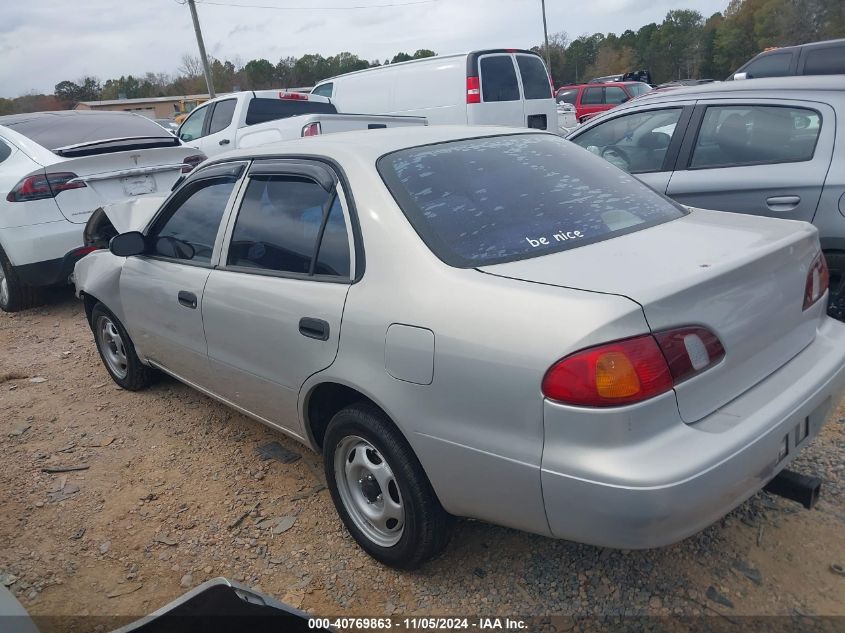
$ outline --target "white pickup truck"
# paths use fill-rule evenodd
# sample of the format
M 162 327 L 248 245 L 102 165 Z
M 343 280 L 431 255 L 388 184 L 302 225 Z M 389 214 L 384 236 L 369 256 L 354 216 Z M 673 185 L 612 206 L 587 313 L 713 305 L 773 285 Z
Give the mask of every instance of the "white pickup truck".
M 320 134 L 391 127 L 427 125 L 425 117 L 358 114 L 339 114 L 329 98 L 305 93 L 271 90 L 237 92 L 224 95 L 209 101 L 194 110 L 178 129 L 177 134 L 184 145 L 196 148 L 209 157 L 234 149 L 245 148 Z

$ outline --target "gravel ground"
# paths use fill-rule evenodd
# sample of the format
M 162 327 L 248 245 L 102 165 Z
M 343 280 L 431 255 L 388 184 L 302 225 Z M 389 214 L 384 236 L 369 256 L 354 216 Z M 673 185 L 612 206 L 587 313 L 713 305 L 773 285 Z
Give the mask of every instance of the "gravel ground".
M 48 306 L 15 315 L 0 314 L 0 439 L 0 566 L 0 577 L 33 615 L 141 615 L 155 609 L 209 578 L 224 575 L 319 615 L 545 615 L 714 614 L 845 615 L 845 578 L 831 571 L 831 564 L 845 564 L 845 463 L 845 406 L 840 404 L 823 433 L 796 463 L 796 470 L 824 477 L 822 502 L 810 513 L 796 504 L 761 493 L 709 529 L 672 547 L 648 551 L 616 551 L 539 537 L 471 521 L 461 521 L 446 553 L 417 573 L 400 573 L 380 566 L 362 553 L 344 530 L 324 489 L 319 458 L 298 444 L 168 378 L 143 393 L 129 393 L 116 388 L 101 365 L 79 301 L 59 291 Z M 302 457 L 290 464 L 260 460 L 256 448 L 274 440 Z M 84 470 L 48 474 L 45 467 L 86 466 Z M 71 630 L 68 621 L 54 620 L 47 628 Z

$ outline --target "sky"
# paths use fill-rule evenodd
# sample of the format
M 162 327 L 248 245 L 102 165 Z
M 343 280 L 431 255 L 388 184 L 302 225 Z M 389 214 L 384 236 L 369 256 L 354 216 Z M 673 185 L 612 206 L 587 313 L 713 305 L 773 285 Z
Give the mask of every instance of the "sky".
M 541 43 L 543 35 L 540 0 L 196 0 L 207 52 L 214 57 L 244 62 L 261 57 L 276 63 L 281 57 L 317 53 L 327 56 L 346 50 L 368 60 L 391 58 L 399 51 L 411 52 L 424 47 L 441 54 L 488 48 L 527 48 Z M 149 71 L 175 74 L 185 53 L 198 54 L 188 6 L 179 0 L 4 0 L 0 25 L 0 97 L 15 97 L 32 91 L 50 93 L 62 79 L 74 81 L 86 75 L 106 79 L 131 74 L 137 76 Z M 696 9 L 706 17 L 726 8 L 728 0 L 545 0 L 549 34 L 564 31 L 573 39 L 582 34 L 620 32 L 661 20 L 670 9 Z M 258 7 L 290 7 L 294 11 Z

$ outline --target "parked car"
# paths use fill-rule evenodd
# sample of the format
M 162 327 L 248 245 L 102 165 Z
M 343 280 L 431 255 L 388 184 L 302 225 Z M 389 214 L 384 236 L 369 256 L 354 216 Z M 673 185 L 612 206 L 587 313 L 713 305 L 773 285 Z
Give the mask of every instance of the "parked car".
M 598 77 L 590 80 L 586 83 L 595 84 L 627 82 L 641 82 L 651 84 L 652 80 L 650 71 L 642 68 L 641 70 L 631 71 L 621 74 Z
M 795 75 L 845 75 L 845 38 L 793 46 L 767 49 L 750 60 L 731 75 L 727 80 L 790 76 Z
M 570 103 L 575 106 L 577 119 L 581 123 L 586 121 L 600 113 L 613 108 L 633 98 L 649 92 L 652 88 L 648 84 L 641 82 L 615 82 L 617 83 L 589 84 L 566 86 L 559 88 L 556 94 L 556 102 Z
M 331 497 L 348 531 L 367 552 L 387 565 L 411 569 L 437 553 L 447 543 L 452 515 L 471 517 L 535 533 L 612 547 L 637 548 L 667 545 L 698 531 L 750 496 L 786 466 L 817 433 L 845 383 L 845 325 L 825 316 L 826 278 L 816 230 L 811 224 L 684 208 L 555 134 L 519 129 L 436 126 L 332 135 L 233 153 L 199 167 L 137 231 L 123 233 L 76 264 L 75 277 L 105 367 L 118 386 L 142 390 L 159 369 L 322 452 Z
M 205 157 L 194 149 L 183 147 L 174 136 L 146 117 L 120 112 L 61 111 L 12 115 L 0 117 L 0 223 L 0 310 L 16 311 L 38 304 L 42 287 L 67 283 L 75 262 L 88 251 L 83 246 L 82 228 L 93 210 L 104 203 L 128 197 L 142 197 L 158 191 L 167 191 L 182 173 L 189 171 Z
M 818 227 L 831 275 L 830 315 L 845 320 L 845 162 L 845 153 L 834 149 L 845 145 L 845 93 L 841 77 L 793 77 L 739 82 L 724 82 L 678 89 L 638 99 L 580 127 L 567 138 L 598 154 L 684 205 L 813 222 Z
M 340 114 L 328 98 L 306 93 L 270 90 L 231 93 L 209 101 L 194 110 L 178 129 L 177 136 L 188 146 L 195 147 L 210 157 L 235 149 L 254 147 L 285 140 L 330 133 L 413 125 L 427 125 L 423 117 Z
M 541 57 L 532 51 L 512 49 L 493 49 L 460 54 L 431 57 L 356 71 L 324 80 L 313 87 L 312 94 L 329 97 L 340 111 L 380 114 L 425 116 L 431 125 L 450 124 L 526 126 L 530 128 L 556 130 L 557 126 L 555 105 L 550 78 Z

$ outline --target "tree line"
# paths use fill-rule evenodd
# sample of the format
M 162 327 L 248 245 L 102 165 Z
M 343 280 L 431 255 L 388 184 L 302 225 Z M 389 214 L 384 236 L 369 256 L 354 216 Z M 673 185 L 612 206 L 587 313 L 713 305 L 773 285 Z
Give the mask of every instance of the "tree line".
M 638 69 L 649 69 L 656 83 L 685 78 L 723 79 L 750 58 L 767 48 L 845 37 L 845 0 L 730 0 L 725 11 L 706 18 L 695 10 L 670 10 L 662 22 L 647 24 L 635 31 L 629 29 L 618 35 L 614 33 L 582 35 L 571 41 L 566 32 L 555 33 L 549 40 L 550 71 L 555 85 L 583 82 L 595 77 Z M 142 78 L 129 75 L 100 81 L 96 76 L 62 81 L 55 86 L 54 95 L 29 94 L 15 99 L 0 99 L 0 114 L 72 107 L 81 101 L 168 96 L 207 92 L 200 59 L 186 53 L 174 75 L 148 72 Z M 431 49 L 420 49 L 412 54 L 401 52 L 389 59 L 368 61 L 348 51 L 326 57 L 318 53 L 282 58 L 275 63 L 263 58 L 247 61 L 210 59 L 210 71 L 217 92 L 254 89 L 306 87 L 328 77 L 366 68 L 436 55 Z M 545 56 L 546 50 L 543 44 L 532 49 Z

